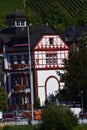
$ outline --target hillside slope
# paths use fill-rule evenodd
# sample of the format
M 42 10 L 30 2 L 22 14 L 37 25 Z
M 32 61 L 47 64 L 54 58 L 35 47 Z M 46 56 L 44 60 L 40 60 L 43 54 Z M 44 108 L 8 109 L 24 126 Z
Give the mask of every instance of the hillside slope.
M 16 9 L 21 10 L 25 9 L 24 8 L 23 4 L 23 0 L 0 0 L 0 29 L 5 27 L 5 19 L 6 15 L 10 13 Z
M 87 23 L 87 0 L 54 0 L 56 1 L 52 0 L 37 0 L 39 1 L 35 0 L 26 0 L 27 5 L 26 3 L 26 5 L 27 9 L 31 9 L 32 10 L 36 13 L 37 13 L 42 17 L 43 17 L 43 14 L 45 11 L 46 10 L 50 8 L 51 8 L 53 12 L 53 7 L 55 3 L 57 5 L 54 7 L 59 7 L 60 9 L 60 5 L 64 10 L 65 8 L 65 14 L 67 10 L 67 12 L 70 16 L 71 14 L 71 16 L 74 20 L 80 24 L 81 22 L 83 23 Z M 47 15 L 46 12 L 45 15 L 44 16 Z M 56 13 L 58 13 L 57 11 Z M 56 8 L 55 9 L 56 11 Z
M 80 23 L 83 21 L 85 23 L 87 23 L 87 0 L 58 0 L 61 4 L 68 12 L 74 19 Z
M 37 24 L 45 24 L 47 23 L 52 26 L 55 26 L 62 29 L 65 27 L 70 26 L 76 24 L 82 25 L 87 24 L 87 0 L 0 0 L 0 28 L 1 28 L 4 22 L 4 19 L 7 14 L 10 13 L 16 9 L 21 10 L 26 12 L 27 16 L 28 23 Z M 25 6 L 24 4 L 25 2 Z

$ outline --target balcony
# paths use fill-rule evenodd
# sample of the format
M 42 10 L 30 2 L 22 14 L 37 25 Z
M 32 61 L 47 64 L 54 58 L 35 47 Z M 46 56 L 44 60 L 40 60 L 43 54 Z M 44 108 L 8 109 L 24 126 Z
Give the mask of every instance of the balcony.
M 6 110 L 26 110 L 31 109 L 31 104 L 28 103 L 26 104 L 21 105 L 23 104 L 17 104 L 7 105 Z
M 19 85 L 14 87 L 14 91 L 17 91 L 24 90 L 22 91 L 26 90 L 26 86 L 24 85 Z
M 23 69 L 27 66 L 25 64 L 21 63 L 19 64 L 14 64 L 12 65 L 12 69 Z
M 22 92 L 25 93 L 30 93 L 30 88 L 27 87 L 29 86 L 22 85 L 18 85 L 14 87 L 14 89 L 13 93 L 16 93 L 14 94 Z

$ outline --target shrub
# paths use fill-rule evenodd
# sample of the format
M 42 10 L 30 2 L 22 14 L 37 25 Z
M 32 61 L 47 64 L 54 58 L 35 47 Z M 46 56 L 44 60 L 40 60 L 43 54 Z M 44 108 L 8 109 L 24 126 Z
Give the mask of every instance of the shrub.
M 13 126 L 4 126 L 3 130 L 34 130 L 34 127 L 29 125 L 17 125 Z
M 41 129 L 46 130 L 72 130 L 72 129 L 76 124 L 77 126 L 78 121 L 77 118 L 71 111 L 68 107 L 54 105 L 50 105 L 50 106 L 44 108 L 42 116 L 43 123 L 41 125 Z
M 41 107 L 40 106 L 40 98 L 38 98 L 35 103 L 35 108 Z

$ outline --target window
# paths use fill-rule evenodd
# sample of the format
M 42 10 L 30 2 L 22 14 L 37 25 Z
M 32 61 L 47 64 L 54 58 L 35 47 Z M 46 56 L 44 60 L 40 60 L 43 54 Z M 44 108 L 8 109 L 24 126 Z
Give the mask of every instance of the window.
M 49 44 L 52 45 L 53 45 L 53 38 L 49 38 Z
M 20 21 L 18 19 L 17 24 L 17 26 L 20 26 Z
M 57 63 L 57 54 L 55 53 L 50 53 L 46 54 L 46 64 L 49 65 L 56 65 Z
M 15 22 L 14 21 L 10 21 L 10 25 L 13 26 L 15 25 Z
M 9 56 L 9 60 L 10 64 L 14 64 L 14 56 Z
M 23 19 L 21 22 L 21 26 L 24 26 L 25 25 L 25 21 Z
M 25 54 L 24 56 L 25 64 L 28 65 L 30 64 L 27 62 L 29 62 L 29 58 L 28 54 Z
M 17 61 L 20 65 L 21 61 L 21 55 L 17 55 Z
M 21 61 L 24 61 L 25 57 L 24 59 L 24 55 L 21 55 Z

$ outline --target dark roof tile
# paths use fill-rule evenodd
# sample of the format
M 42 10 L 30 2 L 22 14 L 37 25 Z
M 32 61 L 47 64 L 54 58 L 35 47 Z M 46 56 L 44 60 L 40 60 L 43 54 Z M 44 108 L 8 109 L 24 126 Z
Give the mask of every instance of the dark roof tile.
M 28 27 L 9 27 L 11 28 L 7 28 L 1 31 L 0 34 L 0 38 L 2 38 L 2 33 L 3 35 L 6 43 L 6 38 L 4 37 L 7 37 L 7 42 L 8 46 L 12 48 L 12 44 L 18 43 L 19 44 L 21 43 L 26 44 L 27 41 L 28 43 Z M 51 28 L 47 26 L 30 26 L 29 29 L 30 39 L 31 49 L 33 49 L 33 48 L 37 43 L 43 35 L 50 35 L 48 34 L 52 35 L 56 34 L 57 35 L 59 34 L 57 29 Z M 15 48 L 16 50 L 16 47 Z
M 83 26 L 76 26 L 67 28 L 63 34 L 62 35 L 63 38 L 68 38 L 69 41 L 77 40 L 78 37 L 80 37 L 85 33 L 87 33 L 87 25 Z
M 6 16 L 7 19 L 12 19 L 23 18 L 21 19 L 26 18 L 26 15 L 22 12 L 20 12 L 16 9 L 15 11 L 11 13 Z

